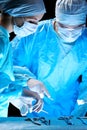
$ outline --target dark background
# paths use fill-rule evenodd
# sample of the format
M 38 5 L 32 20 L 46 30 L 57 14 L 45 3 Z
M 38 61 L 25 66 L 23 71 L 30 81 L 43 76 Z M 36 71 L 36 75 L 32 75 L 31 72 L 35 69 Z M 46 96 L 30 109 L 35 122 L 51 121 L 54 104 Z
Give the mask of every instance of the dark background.
M 43 18 L 44 19 L 48 19 L 56 17 L 55 16 L 55 6 L 56 0 L 44 0 L 45 7 L 46 9 L 46 13 Z

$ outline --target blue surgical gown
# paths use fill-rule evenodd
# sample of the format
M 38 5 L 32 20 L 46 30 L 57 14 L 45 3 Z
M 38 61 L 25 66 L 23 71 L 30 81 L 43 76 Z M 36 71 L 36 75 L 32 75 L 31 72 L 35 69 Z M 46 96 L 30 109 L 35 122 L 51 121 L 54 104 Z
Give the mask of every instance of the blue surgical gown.
M 11 49 L 12 50 L 10 45 L 9 38 L 9 34 L 8 32 L 4 27 L 0 26 L 0 116 L 7 116 L 7 110 L 9 95 L 10 94 L 5 91 L 9 91 L 8 85 L 13 81 L 14 81 L 13 69 L 11 68 L 13 68 L 12 65 L 13 65 L 12 60 L 12 53 Z
M 64 44 L 61 39 L 54 30 L 52 23 L 52 20 L 47 20 L 39 23 L 38 29 L 37 29 L 36 33 L 26 37 L 22 38 L 16 47 L 13 54 L 13 59 L 14 65 L 22 66 L 26 66 L 32 74 L 32 79 L 33 77 L 43 82 L 50 94 L 53 99 L 53 100 L 48 99 L 45 95 L 44 100 L 44 105 L 43 110 L 47 111 L 49 113 L 47 114 L 43 112 L 37 113 L 35 113 L 30 114 L 27 116 L 41 116 L 54 117 L 65 116 L 69 116 L 73 110 L 77 100 L 79 92 L 79 85 L 80 83 L 78 79 L 80 75 L 84 72 L 87 66 L 87 31 L 85 28 L 82 32 L 82 35 L 74 42 L 72 47 L 66 51 L 64 47 L 60 46 Z

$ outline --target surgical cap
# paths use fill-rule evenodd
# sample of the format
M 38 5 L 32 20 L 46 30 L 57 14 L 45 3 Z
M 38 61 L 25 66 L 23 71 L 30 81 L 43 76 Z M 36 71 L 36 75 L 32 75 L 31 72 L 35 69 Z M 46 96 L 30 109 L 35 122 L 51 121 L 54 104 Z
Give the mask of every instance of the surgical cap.
M 0 0 L 0 9 L 5 13 L 7 13 L 12 16 L 18 17 L 25 16 L 34 16 L 40 14 L 44 14 L 46 12 L 45 7 L 43 1 L 44 0 Z
M 79 25 L 85 23 L 86 21 L 87 6 L 87 2 L 84 0 L 57 0 L 56 5 L 55 13 L 56 17 L 56 19 L 59 23 L 60 22 L 64 24 L 73 25 Z

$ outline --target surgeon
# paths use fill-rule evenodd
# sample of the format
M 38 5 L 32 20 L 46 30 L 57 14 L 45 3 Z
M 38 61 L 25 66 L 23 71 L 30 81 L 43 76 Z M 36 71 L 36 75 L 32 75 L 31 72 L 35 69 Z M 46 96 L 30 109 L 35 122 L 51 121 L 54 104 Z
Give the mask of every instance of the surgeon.
M 15 78 L 13 72 L 12 54 L 12 50 L 11 45 L 9 41 L 9 32 L 10 34 L 13 30 L 18 37 L 24 37 L 33 33 L 36 31 L 38 24 L 38 22 L 43 16 L 46 11 L 45 12 L 45 7 L 43 1 L 44 0 L 23 0 L 25 1 L 18 0 L 12 1 L 14 0 L 3 0 L 5 1 L 0 0 L 0 12 L 1 10 L 0 19 L 0 116 L 7 116 L 7 112 L 8 100 L 12 97 L 18 96 L 16 95 L 22 91 L 20 89 L 16 87 L 17 88 L 13 88 L 10 86 L 8 86 L 10 83 L 15 81 Z
M 15 34 L 21 37 L 23 37 L 32 33 L 36 31 L 38 23 L 38 22 L 43 16 L 46 11 L 45 10 L 44 4 L 42 0 L 41 1 L 39 0 L 35 1 L 37 0 L 32 0 L 32 3 L 31 0 L 25 0 L 21 2 L 21 0 L 20 0 L 13 2 L 13 0 L 7 0 L 3 1 L 1 0 L 0 3 L 0 9 L 2 13 L 3 20 L 2 23 L 6 25 L 3 26 L 7 26 L 6 21 L 4 20 L 6 17 L 5 13 L 6 15 L 7 13 L 9 15 L 9 19 L 8 23 L 9 21 L 10 30 L 8 31 L 11 31 L 9 32 L 14 31 Z
M 23 66 L 27 67 L 31 73 L 30 78 L 26 81 L 25 81 L 30 90 L 34 91 L 40 94 L 42 94 L 41 98 L 43 99 L 44 104 L 42 110 L 38 112 L 29 113 L 25 116 L 37 117 L 41 116 L 48 117 L 53 117 L 70 116 L 75 115 L 74 109 L 80 95 L 80 85 L 84 84 L 83 82 L 85 82 L 85 89 L 86 89 L 87 83 L 87 78 L 85 78 L 87 65 L 87 44 L 86 46 L 87 39 L 86 18 L 87 8 L 87 4 L 85 0 L 57 0 L 55 10 L 55 18 L 50 20 L 41 21 L 39 24 L 37 31 L 33 34 L 28 36 L 21 39 L 18 45 L 15 49 L 13 55 L 13 59 L 14 65 Z M 50 94 L 50 98 L 49 96 L 48 98 L 44 92 L 44 85 Z M 80 75 L 82 75 L 82 82 L 79 80 Z M 86 114 L 81 113 L 83 114 L 82 116 Z M 82 96 L 85 97 L 86 95 Z

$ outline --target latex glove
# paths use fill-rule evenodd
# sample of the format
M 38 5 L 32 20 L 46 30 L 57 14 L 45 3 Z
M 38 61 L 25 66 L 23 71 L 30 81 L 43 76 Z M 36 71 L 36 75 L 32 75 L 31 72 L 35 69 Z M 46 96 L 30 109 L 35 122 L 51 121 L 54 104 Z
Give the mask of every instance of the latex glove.
M 29 86 L 30 90 L 31 90 L 38 93 L 39 94 L 41 98 L 43 98 L 45 94 L 49 99 L 51 97 L 49 93 L 44 85 L 41 81 L 34 79 L 30 79 L 29 81 L 28 79 L 27 85 Z
M 19 109 L 22 116 L 25 116 L 29 113 L 36 112 L 40 112 L 43 108 L 43 102 L 39 95 L 38 94 L 38 93 L 25 89 L 23 91 L 23 95 L 18 98 L 13 98 L 13 97 L 8 101 L 15 106 L 15 107 Z
M 23 95 L 25 96 L 22 96 L 22 100 L 26 105 L 27 103 L 27 105 L 29 108 L 30 113 L 33 112 L 40 112 L 42 110 L 43 106 L 43 100 L 42 100 L 37 92 L 34 92 L 27 89 L 23 89 Z

